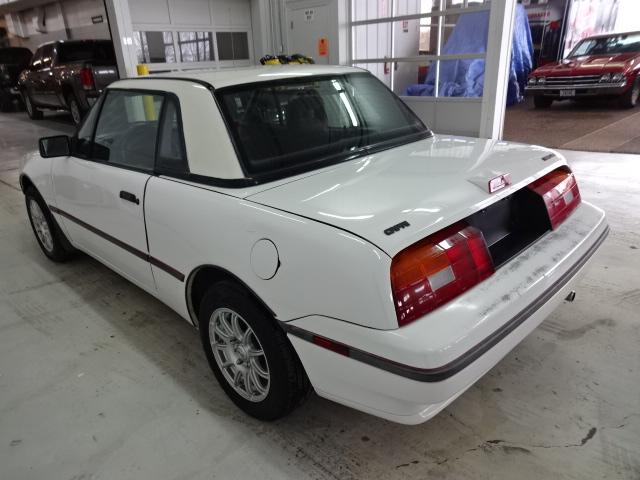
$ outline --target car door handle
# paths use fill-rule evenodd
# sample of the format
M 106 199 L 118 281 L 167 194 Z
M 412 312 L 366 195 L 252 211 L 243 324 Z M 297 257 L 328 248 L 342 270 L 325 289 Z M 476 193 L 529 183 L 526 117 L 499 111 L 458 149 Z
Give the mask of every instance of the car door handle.
M 140 203 L 139 199 L 133 194 L 129 192 L 125 191 L 120 191 L 119 195 L 121 199 L 135 203 L 136 205 Z

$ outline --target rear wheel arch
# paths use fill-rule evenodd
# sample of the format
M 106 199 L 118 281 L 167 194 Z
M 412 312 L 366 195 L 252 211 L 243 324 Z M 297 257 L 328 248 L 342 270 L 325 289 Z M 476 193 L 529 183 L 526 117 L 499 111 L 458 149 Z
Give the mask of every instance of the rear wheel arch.
M 264 310 L 267 314 L 275 319 L 276 316 L 272 309 L 260 298 L 258 294 L 236 275 L 221 267 L 209 264 L 205 264 L 194 269 L 188 276 L 185 290 L 188 313 L 195 327 L 198 328 L 198 315 L 201 303 L 209 288 L 213 285 L 220 282 L 228 282 L 234 284 L 239 288 L 243 290 L 255 300 Z

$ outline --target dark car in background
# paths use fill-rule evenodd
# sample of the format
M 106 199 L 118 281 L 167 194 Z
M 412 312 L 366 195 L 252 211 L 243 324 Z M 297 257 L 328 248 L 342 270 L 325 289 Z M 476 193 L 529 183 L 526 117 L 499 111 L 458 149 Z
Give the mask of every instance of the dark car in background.
M 61 109 L 69 111 L 75 124 L 79 124 L 84 115 L 98 98 L 106 86 L 118 79 L 115 54 L 112 42 L 107 40 L 74 40 L 72 41 L 60 41 L 43 44 L 36 51 L 30 63 L 20 76 L 18 86 L 23 98 L 28 115 L 32 119 L 42 119 L 42 109 Z
M 19 93 L 16 87 L 19 75 L 29 64 L 33 53 L 28 48 L 16 47 L 7 47 L 5 48 L 0 48 L 0 111 L 6 111 L 12 108 L 14 100 L 19 97 Z
M 547 108 L 556 100 L 596 97 L 617 98 L 621 107 L 630 108 L 636 105 L 640 97 L 640 32 L 598 35 L 586 38 L 580 41 L 566 58 L 559 62 L 547 64 L 533 71 L 529 76 L 526 92 L 533 95 L 536 108 Z

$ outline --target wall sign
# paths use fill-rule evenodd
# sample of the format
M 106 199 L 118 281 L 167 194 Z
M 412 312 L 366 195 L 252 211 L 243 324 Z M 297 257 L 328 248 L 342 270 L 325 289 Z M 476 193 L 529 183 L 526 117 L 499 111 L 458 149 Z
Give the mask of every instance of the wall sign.
M 93 24 L 103 23 L 104 19 L 102 15 L 98 15 L 96 16 L 92 16 L 91 19 Z
M 315 15 L 315 11 L 312 9 L 307 9 L 309 10 L 305 10 L 304 15 L 305 13 L 305 19 L 306 23 L 312 23 Z

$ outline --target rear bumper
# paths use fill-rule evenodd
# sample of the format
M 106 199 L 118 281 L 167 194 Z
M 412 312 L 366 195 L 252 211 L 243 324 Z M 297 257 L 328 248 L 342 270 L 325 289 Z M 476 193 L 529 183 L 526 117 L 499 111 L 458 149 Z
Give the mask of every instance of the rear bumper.
M 586 97 L 601 96 L 613 96 L 622 95 L 630 86 L 625 82 L 614 84 L 578 85 L 562 86 L 525 86 L 525 92 L 537 96 L 545 96 L 559 98 Z M 574 95 L 563 95 L 568 92 L 574 92 Z
M 449 304 L 406 327 L 391 331 L 374 330 L 323 317 L 307 317 L 283 324 L 312 382 L 319 395 L 384 418 L 401 423 L 414 424 L 424 422 L 444 408 L 480 378 L 544 320 L 575 287 L 584 268 L 607 236 L 608 230 L 603 212 L 584 202 L 557 231 L 549 233 L 483 283 Z M 353 347 L 348 357 L 320 348 L 311 342 L 314 333 Z

